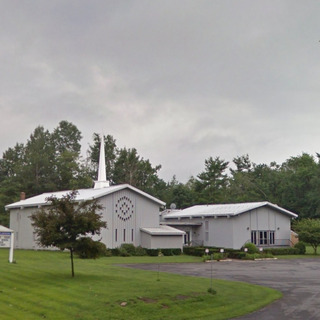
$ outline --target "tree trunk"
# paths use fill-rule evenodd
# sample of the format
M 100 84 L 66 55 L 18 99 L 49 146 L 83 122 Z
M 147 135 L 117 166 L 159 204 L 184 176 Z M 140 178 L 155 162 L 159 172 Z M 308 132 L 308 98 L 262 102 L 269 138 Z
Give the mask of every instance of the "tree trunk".
M 70 248 L 70 252 L 71 264 L 71 269 L 72 277 L 74 277 L 74 269 L 73 254 L 73 248 Z

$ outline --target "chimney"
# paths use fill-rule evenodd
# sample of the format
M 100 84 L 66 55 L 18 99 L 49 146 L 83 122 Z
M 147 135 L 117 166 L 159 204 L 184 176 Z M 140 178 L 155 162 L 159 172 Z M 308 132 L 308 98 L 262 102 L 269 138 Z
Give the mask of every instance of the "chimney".
M 20 200 L 25 200 L 26 199 L 26 195 L 25 192 L 21 192 L 20 195 Z

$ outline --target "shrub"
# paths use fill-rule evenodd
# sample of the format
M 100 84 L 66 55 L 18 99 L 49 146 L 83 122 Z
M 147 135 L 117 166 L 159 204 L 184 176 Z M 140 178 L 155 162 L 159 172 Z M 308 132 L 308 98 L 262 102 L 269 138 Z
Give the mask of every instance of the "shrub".
M 124 257 L 128 257 L 132 255 L 126 250 L 126 248 L 121 246 L 119 249 L 119 256 Z
M 265 253 L 269 253 L 273 255 L 293 255 L 300 254 L 300 253 L 299 249 L 295 248 L 287 247 L 285 248 L 265 248 L 264 251 Z
M 98 241 L 95 241 L 90 238 L 86 237 L 84 237 L 79 240 L 75 251 L 78 256 L 83 259 L 95 259 L 102 256 L 106 256 L 107 252 L 107 250 L 106 246 L 102 243 Z
M 135 248 L 135 255 L 138 256 L 143 256 L 147 255 L 146 250 L 140 246 L 139 246 Z
M 112 256 L 120 256 L 120 252 L 119 248 L 112 248 L 114 249 L 110 249 Z
M 203 255 L 202 259 L 204 263 L 205 262 L 211 260 L 211 256 L 207 255 Z
M 237 251 L 233 251 L 235 252 L 230 252 L 228 257 L 232 259 L 244 259 L 246 255 L 246 253 L 245 252 Z
M 248 253 L 241 259 L 246 260 L 254 260 L 262 257 L 261 256 L 261 255 L 257 253 L 254 253 L 250 254 L 252 253 Z
M 258 253 L 259 251 L 255 244 L 251 243 L 249 243 L 249 242 L 245 244 L 244 247 L 245 248 L 249 249 L 248 250 L 248 253 L 251 254 Z
M 175 249 L 171 249 L 165 248 L 167 249 L 161 249 L 161 251 L 164 256 L 168 256 L 179 255 L 181 254 L 181 249 L 177 248 Z
M 215 290 L 212 288 L 208 288 L 208 293 L 215 295 L 217 293 L 216 290 Z
M 205 252 L 205 248 L 201 247 L 185 247 L 184 249 L 184 253 L 188 255 L 197 256 L 201 257 L 202 256 L 203 256 Z
M 297 242 L 294 246 L 294 248 L 299 250 L 299 254 L 305 254 L 306 252 L 306 247 L 305 243 L 300 241 L 301 242 Z
M 180 255 L 181 253 L 181 249 L 179 248 L 165 248 L 163 249 L 145 249 L 147 255 L 152 256 L 158 256 L 162 255 L 165 256 Z
M 112 257 L 112 253 L 111 249 L 106 249 L 106 251 L 105 256 L 108 257 Z
M 125 256 L 132 256 L 136 255 L 136 249 L 134 245 L 132 244 L 125 243 L 120 246 L 120 255 Z
M 214 253 L 213 256 L 213 260 L 218 260 L 216 261 L 223 260 L 224 259 L 224 255 L 221 253 Z
M 157 249 L 146 249 L 146 252 L 148 256 L 158 256 L 159 254 L 159 250 Z

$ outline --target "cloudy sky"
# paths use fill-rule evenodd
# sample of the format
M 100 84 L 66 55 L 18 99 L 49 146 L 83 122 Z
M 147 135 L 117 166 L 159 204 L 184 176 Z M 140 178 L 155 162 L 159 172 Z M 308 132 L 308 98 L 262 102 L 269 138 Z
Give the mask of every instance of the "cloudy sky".
M 137 148 L 139 154 L 154 165 L 161 164 L 160 177 L 168 181 L 175 174 L 178 180 L 184 182 L 192 175 L 196 175 L 204 169 L 204 159 L 217 156 L 231 162 L 234 157 L 247 154 L 254 163 L 282 162 L 303 152 L 314 154 L 320 151 L 320 5 L 319 1 L 277 1 L 159 0 L 124 1 L 118 0 L 46 0 L 0 0 L 0 155 L 18 142 L 25 143 L 35 128 L 40 124 L 51 132 L 62 119 L 71 122 L 82 132 L 83 154 L 87 149 L 95 131 L 113 135 L 119 147 Z

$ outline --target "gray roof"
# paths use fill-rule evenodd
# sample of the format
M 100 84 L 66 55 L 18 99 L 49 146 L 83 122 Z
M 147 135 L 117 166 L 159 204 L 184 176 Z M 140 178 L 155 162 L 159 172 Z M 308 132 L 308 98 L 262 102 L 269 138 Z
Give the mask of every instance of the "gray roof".
M 174 228 L 169 226 L 162 226 L 162 225 L 158 227 L 146 227 L 140 228 L 141 231 L 151 235 L 165 236 L 166 235 L 170 236 L 177 235 L 184 235 L 185 233 L 185 232 Z
M 198 205 L 194 206 L 185 209 L 178 212 L 169 213 L 163 216 L 165 220 L 169 219 L 186 218 L 200 217 L 225 216 L 236 216 L 252 210 L 254 210 L 265 206 L 271 208 L 291 217 L 297 217 L 298 215 L 285 209 L 278 206 L 269 202 L 252 202 L 248 203 L 224 204 Z
M 162 206 L 166 203 L 134 187 L 128 184 L 121 184 L 123 185 L 118 185 L 97 189 L 79 189 L 77 194 L 76 201 L 88 200 L 93 199 L 97 199 L 104 196 L 127 188 L 149 199 L 150 200 L 155 202 Z M 66 191 L 50 192 L 39 195 L 4 206 L 8 210 L 16 208 L 34 207 L 38 207 L 43 205 L 47 205 L 49 204 L 46 199 L 49 197 L 54 196 L 58 198 L 61 198 L 68 193 L 72 191 L 70 190 Z

